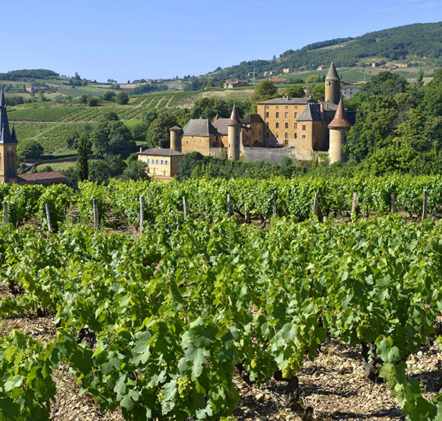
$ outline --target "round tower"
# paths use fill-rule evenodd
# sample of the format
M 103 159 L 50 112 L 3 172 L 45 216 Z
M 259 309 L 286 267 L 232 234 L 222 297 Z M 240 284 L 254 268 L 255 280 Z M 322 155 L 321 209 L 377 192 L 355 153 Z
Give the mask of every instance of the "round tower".
M 183 151 L 182 150 L 182 140 L 181 142 L 183 130 L 179 126 L 175 126 L 170 129 L 170 149 L 179 152 Z
M 333 62 L 332 61 L 325 80 L 325 102 L 329 102 L 334 104 L 338 104 L 340 97 L 340 80 Z
M 232 111 L 228 124 L 228 160 L 239 160 L 240 156 L 240 148 L 241 126 L 239 116 L 235 105 L 234 104 Z
M 328 126 L 329 130 L 329 163 L 332 164 L 336 162 L 341 162 L 345 160 L 344 153 L 343 155 L 342 147 L 345 142 L 346 137 L 348 130 L 351 126 L 346 117 L 342 101 L 342 98 L 339 102 L 337 110 L 333 119 Z

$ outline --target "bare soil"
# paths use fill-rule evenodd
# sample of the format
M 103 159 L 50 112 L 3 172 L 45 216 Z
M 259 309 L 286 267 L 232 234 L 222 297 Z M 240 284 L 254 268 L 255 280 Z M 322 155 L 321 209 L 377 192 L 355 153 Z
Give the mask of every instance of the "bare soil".
M 390 397 L 387 387 L 383 384 L 375 384 L 365 377 L 360 349 L 339 344 L 336 340 L 329 340 L 324 344 L 314 361 L 305 361 L 303 369 L 298 375 L 301 391 L 301 396 L 304 406 L 311 406 L 313 410 L 314 420 L 375 420 L 379 421 L 396 420 L 405 420 L 395 399 Z M 291 410 L 284 396 L 285 383 L 272 380 L 266 385 L 260 388 L 249 385 L 235 372 L 234 381 L 240 393 L 240 400 L 233 414 L 234 419 L 245 421 L 264 420 L 301 420 L 298 414 Z M 51 420 L 56 421 L 119 421 L 124 420 L 120 410 L 113 413 L 102 413 L 89 394 L 81 392 L 74 376 L 70 373 L 68 365 L 62 365 L 52 374 L 57 387 L 56 398 L 52 406 Z M 442 389 L 442 354 L 434 340 L 424 346 L 417 354 L 410 356 L 407 362 L 410 374 L 420 380 L 427 398 L 433 397 Z M 0 319 L 0 337 L 7 335 L 9 330 L 17 329 L 40 341 L 47 341 L 55 339 L 55 329 L 52 317 L 37 317 L 34 313 L 23 317 Z M 6 292 L 3 288 L 0 294 L 4 296 Z

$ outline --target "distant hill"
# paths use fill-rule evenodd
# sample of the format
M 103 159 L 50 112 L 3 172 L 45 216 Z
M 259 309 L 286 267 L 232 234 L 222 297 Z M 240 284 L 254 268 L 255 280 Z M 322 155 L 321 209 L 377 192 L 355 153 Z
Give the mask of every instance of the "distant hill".
M 59 74 L 51 70 L 43 69 L 26 69 L 22 70 L 16 70 L 5 73 L 0 73 L 0 80 L 14 81 L 18 81 L 26 79 L 42 79 L 51 80 L 59 77 Z
M 436 66 L 442 65 L 442 22 L 436 23 L 414 24 L 368 33 L 362 36 L 353 38 L 339 38 L 331 40 L 313 43 L 295 51 L 289 50 L 281 54 L 279 58 L 272 60 L 259 60 L 243 62 L 238 65 L 222 69 L 218 69 L 207 75 L 217 80 L 229 78 L 245 78 L 249 72 L 255 71 L 260 77 L 264 71 L 274 71 L 282 73 L 282 69 L 292 67 L 296 69 L 310 70 L 322 65 L 327 65 L 333 60 L 338 67 L 345 67 L 360 66 L 366 63 L 368 58 L 379 58 L 387 61 L 396 60 L 430 61 Z

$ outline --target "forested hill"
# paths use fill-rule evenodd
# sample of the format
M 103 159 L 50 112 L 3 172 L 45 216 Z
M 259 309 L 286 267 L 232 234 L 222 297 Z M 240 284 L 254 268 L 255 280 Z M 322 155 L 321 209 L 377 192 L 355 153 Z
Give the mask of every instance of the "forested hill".
M 321 65 L 327 65 L 333 60 L 338 67 L 361 65 L 367 58 L 372 57 L 382 58 L 386 60 L 416 60 L 416 58 L 424 58 L 431 61 L 438 66 L 442 65 L 442 22 L 436 23 L 414 24 L 368 33 L 362 36 L 354 38 L 339 38 L 331 40 L 313 43 L 295 51 L 290 49 L 279 56 L 281 57 L 271 60 L 259 60 L 244 62 L 238 65 L 215 71 L 209 75 L 219 80 L 231 77 L 245 78 L 248 72 L 256 71 L 258 77 L 265 71 L 271 70 L 282 72 L 283 68 L 292 67 L 296 68 L 313 69 Z

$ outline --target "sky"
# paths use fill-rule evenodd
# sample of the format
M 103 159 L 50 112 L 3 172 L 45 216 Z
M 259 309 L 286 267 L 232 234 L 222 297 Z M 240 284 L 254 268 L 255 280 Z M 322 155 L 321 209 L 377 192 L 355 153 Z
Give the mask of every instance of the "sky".
M 71 77 L 77 71 L 81 77 L 99 81 L 114 79 L 120 82 L 143 78 L 169 78 L 204 74 L 217 68 L 238 64 L 242 61 L 271 58 L 289 49 L 295 50 L 311 43 L 340 37 L 357 36 L 370 32 L 413 23 L 437 22 L 442 20 L 442 0 L 225 0 L 221 1 L 199 0 L 77 0 L 71 3 L 64 0 L 0 0 L 3 39 L 1 51 L 0 72 L 20 69 L 43 68 Z

